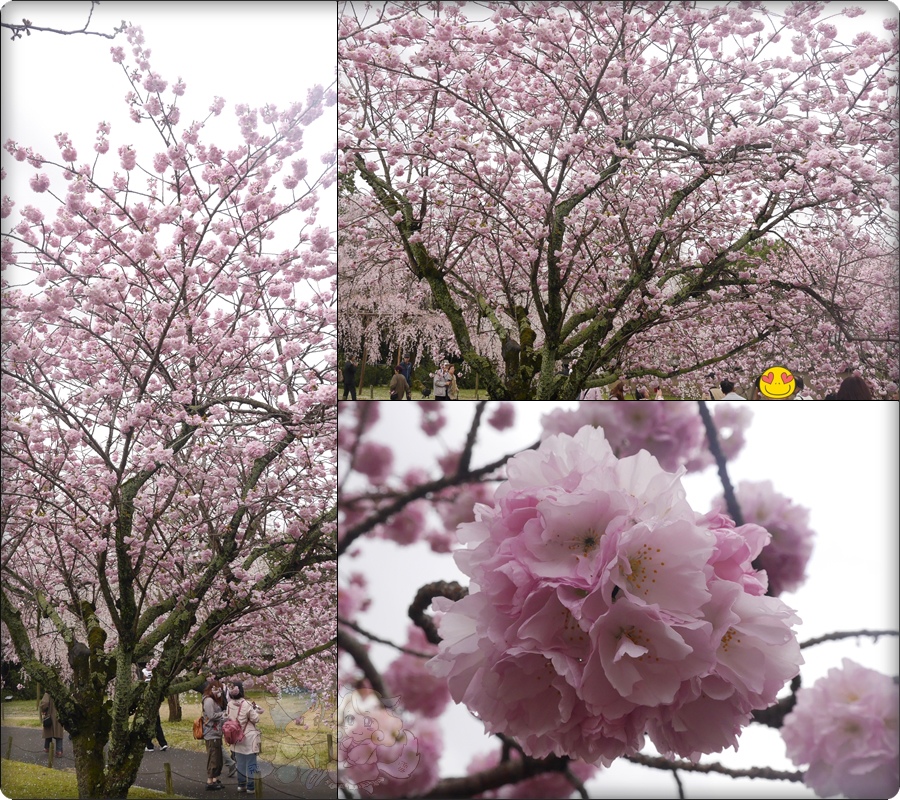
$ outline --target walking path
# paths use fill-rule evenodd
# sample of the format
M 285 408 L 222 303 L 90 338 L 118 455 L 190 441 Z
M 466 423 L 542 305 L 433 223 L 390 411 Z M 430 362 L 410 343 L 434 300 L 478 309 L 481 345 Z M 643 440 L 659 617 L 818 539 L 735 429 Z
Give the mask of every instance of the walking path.
M 135 785 L 165 792 L 165 763 L 170 763 L 174 793 L 189 798 L 250 799 L 255 795 L 237 792 L 237 778 L 228 778 L 226 770 L 221 777 L 223 790 L 214 792 L 205 790 L 206 774 L 206 754 L 170 747 L 165 751 L 145 752 Z M 260 759 L 259 764 L 263 785 L 263 796 L 269 800 L 285 800 L 289 798 L 333 799 L 338 796 L 333 773 L 290 766 L 277 766 Z M 46 766 L 48 757 L 43 748 L 43 730 L 38 728 L 2 726 L 0 733 L 2 737 L 2 757 L 24 762 Z M 74 769 L 71 742 L 64 738 L 63 745 L 64 756 L 54 759 L 54 768 Z

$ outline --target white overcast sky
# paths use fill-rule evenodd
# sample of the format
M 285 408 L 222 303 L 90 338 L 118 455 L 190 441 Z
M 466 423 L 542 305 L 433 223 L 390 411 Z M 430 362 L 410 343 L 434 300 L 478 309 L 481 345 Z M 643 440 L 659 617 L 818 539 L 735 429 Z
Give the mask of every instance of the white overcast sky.
M 898 444 L 900 404 L 894 403 L 765 402 L 752 404 L 754 417 L 743 453 L 728 467 L 731 480 L 771 480 L 776 490 L 811 509 L 811 526 L 817 534 L 806 586 L 781 598 L 797 610 L 804 623 L 797 630 L 801 641 L 835 630 L 898 629 Z M 380 636 L 403 643 L 408 623 L 407 608 L 419 586 L 436 579 L 467 581 L 447 556 L 435 556 L 426 545 L 403 548 L 382 540 L 365 541 L 358 558 L 343 557 L 340 572 L 363 571 L 374 599 L 359 623 Z M 878 640 L 831 642 L 804 650 L 803 683 L 809 685 L 846 657 L 894 676 L 900 671 L 897 637 Z M 372 431 L 382 442 L 394 442 L 398 460 L 394 472 L 431 463 L 429 455 L 443 448 L 438 440 L 425 438 L 418 426 L 418 411 L 402 404 L 380 403 L 381 419 Z M 591 797 L 678 797 L 672 775 L 620 761 L 587 785 Z M 815 797 L 803 785 L 682 773 L 687 798 L 742 797 Z M 471 756 L 495 745 L 462 707 L 453 706 L 444 714 L 445 745 L 441 775 L 463 775 Z M 793 771 L 778 731 L 752 724 L 742 736 L 740 750 L 708 757 L 732 767 L 766 766 Z M 519 403 L 515 430 L 500 434 L 491 430 L 474 452 L 473 467 L 533 443 L 538 437 L 540 415 L 548 408 L 573 404 Z M 682 479 L 693 508 L 705 512 L 722 489 L 714 468 Z M 457 447 L 475 409 L 472 403 L 443 404 L 454 417 L 442 439 Z M 397 656 L 391 648 L 373 643 L 370 655 L 382 670 Z

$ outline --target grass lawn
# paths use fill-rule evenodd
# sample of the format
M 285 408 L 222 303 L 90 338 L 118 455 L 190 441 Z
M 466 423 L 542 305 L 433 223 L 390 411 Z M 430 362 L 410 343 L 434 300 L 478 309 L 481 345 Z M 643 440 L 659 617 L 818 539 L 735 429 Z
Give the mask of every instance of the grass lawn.
M 258 725 L 262 734 L 262 750 L 260 758 L 276 765 L 292 765 L 302 768 L 328 769 L 327 733 L 336 733 L 326 725 L 316 724 L 313 710 L 309 710 L 297 719 L 291 710 L 291 704 L 286 700 L 280 703 L 274 696 L 259 692 L 248 692 L 248 697 L 265 710 Z M 201 715 L 200 697 L 196 692 L 182 694 L 182 722 L 168 722 L 168 703 L 161 704 L 161 721 L 169 746 L 205 753 L 205 746 L 202 740 L 194 740 L 192 731 L 193 721 Z M 24 727 L 40 727 L 35 700 L 2 702 L 3 724 Z M 336 739 L 331 747 L 336 751 Z M 42 796 L 53 797 L 53 793 Z
M 61 770 L 4 759 L 2 763 L 2 781 L 0 787 L 4 795 L 15 800 L 29 800 L 33 798 L 57 798 L 64 800 L 71 798 L 78 799 L 78 792 L 74 770 Z M 128 793 L 128 798 L 181 798 L 181 795 L 168 795 L 164 793 L 132 786 Z

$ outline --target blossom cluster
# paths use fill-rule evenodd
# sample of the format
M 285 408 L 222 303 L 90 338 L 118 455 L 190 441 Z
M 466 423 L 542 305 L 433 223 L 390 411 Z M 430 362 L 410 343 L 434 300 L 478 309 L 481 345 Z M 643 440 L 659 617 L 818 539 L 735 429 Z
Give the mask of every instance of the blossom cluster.
M 543 438 L 558 433 L 573 434 L 585 425 L 603 428 L 610 446 L 618 457 L 634 455 L 642 449 L 656 457 L 663 469 L 673 471 L 684 465 L 689 472 L 700 471 L 713 463 L 704 427 L 696 405 L 692 403 L 627 402 L 623 403 L 583 401 L 577 408 L 569 410 L 556 409 L 542 418 Z M 738 404 L 722 402 L 714 405 L 712 415 L 717 431 L 719 444 L 726 458 L 733 459 L 738 455 L 744 444 L 744 432 L 752 418 L 751 412 Z
M 764 527 L 771 536 L 771 540 L 759 556 L 757 566 L 766 572 L 769 583 L 768 594 L 777 596 L 786 591 L 796 591 L 806 579 L 806 567 L 812 553 L 814 532 L 809 526 L 809 510 L 774 490 L 771 481 L 752 482 L 743 480 L 734 492 L 745 521 Z M 726 506 L 723 496 L 714 501 L 714 508 L 725 513 Z
M 428 667 L 447 680 L 452 698 L 478 715 L 489 732 L 514 736 L 529 756 L 563 755 L 603 766 L 641 749 L 647 733 L 661 753 L 693 759 L 738 744 L 737 737 L 755 709 L 767 707 L 803 662 L 792 626 L 800 620 L 781 600 L 766 595 L 766 576 L 750 565 L 770 538 L 763 528 L 750 524 L 737 528 L 729 518 L 716 513 L 700 516 L 687 504 L 678 473 L 666 472 L 647 451 L 618 459 L 601 429 L 586 425 L 574 434 L 549 435 L 536 450 L 522 452 L 508 462 L 508 479 L 497 488 L 492 506 L 476 505 L 475 522 L 461 524 L 457 534 L 465 547 L 454 555 L 459 567 L 470 579 L 468 595 L 455 603 L 440 597 L 433 602 L 443 643 Z
M 841 794 L 849 798 L 887 798 L 895 796 L 900 789 L 900 741 L 898 737 L 898 707 L 900 703 L 900 687 L 888 676 L 844 658 L 840 669 L 833 668 L 810 688 L 798 689 L 796 707 L 787 717 L 781 730 L 788 756 L 796 765 L 809 764 L 804 777 L 805 783 L 822 798 Z
M 445 682 L 430 673 L 426 668 L 426 658 L 404 651 L 390 665 L 385 674 L 386 683 L 390 694 L 397 696 L 403 708 L 430 718 L 436 718 L 443 712 L 450 699 L 449 690 Z M 429 642 L 421 629 L 414 625 L 409 625 L 406 648 L 420 653 L 432 655 L 437 652 L 437 647 Z

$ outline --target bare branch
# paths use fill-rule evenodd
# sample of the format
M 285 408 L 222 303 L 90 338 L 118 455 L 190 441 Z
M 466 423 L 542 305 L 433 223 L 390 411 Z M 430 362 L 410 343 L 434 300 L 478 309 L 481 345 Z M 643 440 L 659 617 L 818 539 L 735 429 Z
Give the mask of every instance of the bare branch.
M 120 33 L 129 28 L 131 24 L 122 19 L 119 27 L 114 28 L 112 34 L 99 31 L 88 31 L 91 22 L 95 4 L 99 4 L 96 0 L 92 0 L 90 10 L 84 26 L 80 29 L 68 30 L 34 25 L 29 19 L 23 18 L 21 23 L 13 23 L 1 22 L 0 26 L 11 31 L 11 41 L 22 38 L 23 31 L 26 36 L 30 36 L 32 31 L 54 33 L 60 35 L 93 35 L 112 40 Z
M 653 768 L 672 771 L 679 770 L 703 773 L 715 773 L 727 775 L 734 778 L 759 778 L 773 780 L 782 780 L 794 782 L 804 782 L 804 772 L 786 772 L 764 767 L 756 767 L 748 769 L 730 769 L 716 762 L 695 764 L 687 761 L 671 761 L 665 758 L 648 756 L 641 754 L 625 757 L 632 762 Z

